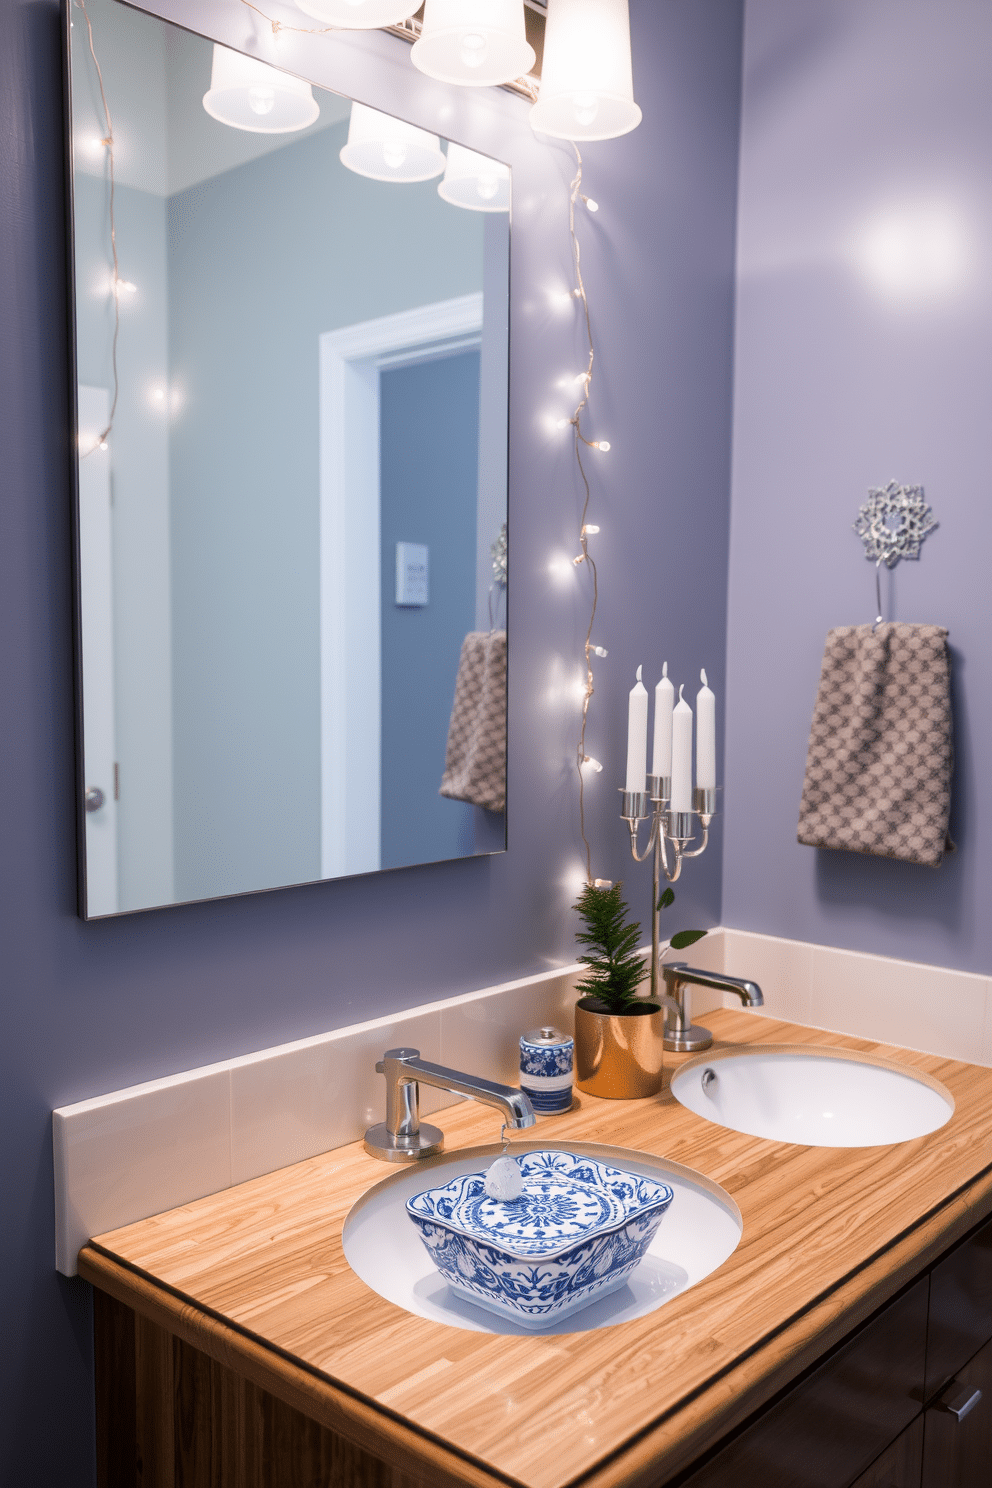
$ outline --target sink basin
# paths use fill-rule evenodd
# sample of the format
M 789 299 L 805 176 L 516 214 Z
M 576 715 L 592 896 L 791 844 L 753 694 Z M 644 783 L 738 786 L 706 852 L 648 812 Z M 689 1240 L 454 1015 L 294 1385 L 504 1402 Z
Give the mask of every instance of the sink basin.
M 715 1270 L 737 1249 L 743 1226 L 737 1205 L 717 1184 L 690 1169 L 651 1154 L 594 1143 L 513 1141 L 512 1154 L 551 1148 L 600 1162 L 665 1183 L 674 1191 L 672 1201 L 646 1254 L 621 1287 L 540 1330 L 539 1337 L 610 1327 L 650 1313 Z M 410 1313 L 464 1330 L 535 1337 L 535 1327 L 485 1310 L 451 1288 L 431 1260 L 406 1209 L 407 1200 L 463 1175 L 484 1171 L 503 1149 L 497 1145 L 457 1150 L 391 1174 L 361 1197 L 347 1216 L 343 1232 L 344 1253 L 353 1270 L 371 1289 Z
M 715 1050 L 685 1063 L 672 1078 L 671 1090 L 676 1099 L 695 1114 L 733 1131 L 793 1144 L 830 1147 L 861 1147 L 899 1143 L 933 1132 L 947 1123 L 954 1110 L 954 1098 L 942 1084 L 929 1076 L 889 1061 L 836 1050 L 766 1045 L 760 1048 Z

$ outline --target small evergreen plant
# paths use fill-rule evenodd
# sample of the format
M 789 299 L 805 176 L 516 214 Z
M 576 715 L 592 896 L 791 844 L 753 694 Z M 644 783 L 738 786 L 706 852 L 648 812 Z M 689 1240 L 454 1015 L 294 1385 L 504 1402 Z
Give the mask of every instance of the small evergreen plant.
M 640 925 L 627 919 L 628 907 L 622 897 L 622 883 L 618 882 L 607 888 L 586 883 L 574 907 L 583 920 L 585 928 L 576 932 L 576 939 L 589 950 L 578 959 L 589 970 L 576 985 L 582 996 L 596 999 L 610 1015 L 629 1012 L 637 999 L 637 988 L 649 971 L 637 950 L 640 938 Z
M 578 959 L 589 970 L 576 985 L 581 996 L 601 1004 L 601 1010 L 614 1015 L 655 1008 L 656 1004 L 638 997 L 637 988 L 649 973 L 648 965 L 638 951 L 641 931 L 638 923 L 628 921 L 628 906 L 622 897 L 622 883 L 618 882 L 608 887 L 586 884 L 574 906 L 584 922 L 584 928 L 576 932 L 576 939 L 589 950 Z M 685 930 L 672 935 L 670 944 L 673 949 L 683 950 L 707 934 L 700 930 Z M 658 910 L 666 909 L 674 902 L 674 891 L 668 886 L 659 899 Z

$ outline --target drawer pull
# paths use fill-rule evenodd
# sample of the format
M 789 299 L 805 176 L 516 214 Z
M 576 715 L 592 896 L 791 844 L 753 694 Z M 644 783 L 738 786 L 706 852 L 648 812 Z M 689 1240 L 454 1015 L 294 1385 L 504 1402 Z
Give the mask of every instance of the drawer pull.
M 982 1390 L 953 1382 L 936 1403 L 938 1409 L 952 1415 L 960 1422 L 965 1418 L 982 1399 Z

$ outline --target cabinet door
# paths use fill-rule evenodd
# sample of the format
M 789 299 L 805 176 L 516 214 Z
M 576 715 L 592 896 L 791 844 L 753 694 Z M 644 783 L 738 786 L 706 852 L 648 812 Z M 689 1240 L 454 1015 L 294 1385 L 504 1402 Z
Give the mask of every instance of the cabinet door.
M 719 1453 L 687 1479 L 683 1488 L 798 1488 L 848 1488 L 921 1413 L 927 1321 L 928 1278 L 922 1279 L 869 1323 L 816 1370 L 731 1441 Z
M 922 1414 L 863 1475 L 858 1478 L 851 1488 L 920 1488 L 922 1464 L 923 1434 L 923 1419 Z
M 953 1378 L 925 1413 L 923 1488 L 987 1488 L 992 1478 L 992 1341 Z
M 931 1294 L 926 1376 L 926 1399 L 930 1401 L 992 1337 L 992 1226 L 990 1222 L 954 1250 L 931 1272 Z

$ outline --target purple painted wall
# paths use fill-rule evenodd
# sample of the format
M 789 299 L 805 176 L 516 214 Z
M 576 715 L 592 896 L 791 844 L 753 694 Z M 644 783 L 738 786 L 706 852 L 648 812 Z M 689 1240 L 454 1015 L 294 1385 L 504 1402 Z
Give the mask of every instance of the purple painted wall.
M 554 554 L 574 554 L 578 498 L 565 442 L 546 428 L 566 399 L 555 382 L 580 366 L 576 319 L 550 307 L 567 274 L 566 187 L 572 169 L 567 148 L 518 145 L 513 237 L 512 548 L 509 852 L 503 856 L 86 924 L 75 917 L 71 599 L 66 431 L 66 342 L 59 15 L 55 0 L 0 0 L 0 629 L 0 768 L 5 804 L 0 854 L 0 975 L 3 984 L 2 1097 L 3 1250 L 0 1481 L 89 1486 L 93 1477 L 90 1314 L 87 1287 L 54 1276 L 49 1112 L 54 1105 L 572 959 L 570 902 L 578 858 L 572 754 L 576 716 L 573 682 L 585 614 L 581 574 L 559 586 L 548 574 Z M 582 220 L 586 272 L 598 340 L 595 429 L 615 445 L 595 471 L 603 602 L 598 635 L 611 657 L 601 667 L 589 748 L 609 767 L 590 792 L 597 873 L 628 874 L 615 788 L 623 770 L 625 696 L 637 661 L 656 672 L 665 654 L 680 677 L 706 663 L 719 690 L 724 670 L 733 258 L 741 25 L 739 0 L 632 0 L 635 78 L 645 124 L 628 139 L 587 149 L 587 185 L 602 211 Z M 719 844 L 686 877 L 680 906 L 687 920 L 710 924 L 720 918 Z M 636 901 L 648 898 L 643 871 L 627 878 Z
M 992 462 L 992 99 L 988 86 L 992 7 L 979 0 L 747 0 L 740 189 L 730 587 L 727 809 L 723 915 L 727 925 L 987 973 L 992 969 L 992 922 L 983 901 L 992 873 L 992 784 L 980 762 L 992 729 L 992 677 L 987 663 L 992 509 L 987 490 Z M 874 571 L 851 527 L 868 488 L 891 480 L 923 485 L 940 525 L 917 563 L 904 563 L 882 582 L 886 617 L 949 627 L 955 679 L 957 769 L 952 833 L 961 849 L 937 870 L 797 846 L 796 825 L 812 707 L 826 629 L 874 619 Z

